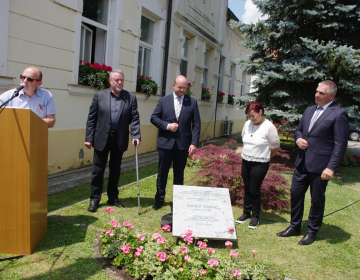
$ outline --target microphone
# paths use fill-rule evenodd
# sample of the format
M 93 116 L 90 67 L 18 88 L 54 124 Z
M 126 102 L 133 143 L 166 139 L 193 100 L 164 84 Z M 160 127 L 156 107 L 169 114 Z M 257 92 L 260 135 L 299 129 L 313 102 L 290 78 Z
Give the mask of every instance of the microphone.
M 25 85 L 27 84 L 23 83 L 18 87 L 17 87 L 14 93 L 14 96 L 18 96 L 19 95 L 19 91 L 20 91 L 27 86 Z
M 137 143 L 137 140 L 134 140 L 134 144 L 136 147 Z

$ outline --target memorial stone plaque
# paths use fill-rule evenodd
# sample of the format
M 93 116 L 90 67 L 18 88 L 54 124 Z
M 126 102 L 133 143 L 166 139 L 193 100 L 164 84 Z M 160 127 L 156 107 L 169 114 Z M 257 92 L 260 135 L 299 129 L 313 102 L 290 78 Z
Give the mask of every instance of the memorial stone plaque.
M 201 187 L 193 186 L 173 185 L 173 236 L 179 236 L 187 230 L 191 230 L 194 234 L 191 236 L 207 239 L 216 239 L 237 240 L 230 198 L 229 189 L 223 188 Z M 228 230 L 230 227 L 234 228 L 234 232 L 229 234 Z

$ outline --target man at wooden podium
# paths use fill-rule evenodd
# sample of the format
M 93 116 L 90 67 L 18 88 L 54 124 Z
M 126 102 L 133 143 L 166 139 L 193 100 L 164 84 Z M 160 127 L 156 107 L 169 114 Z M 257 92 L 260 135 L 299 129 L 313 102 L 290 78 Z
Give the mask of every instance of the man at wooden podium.
M 20 87 L 7 91 L 0 95 L 0 105 L 9 100 L 13 95 L 16 90 L 20 89 L 19 95 L 10 101 L 6 106 L 8 108 L 22 108 L 31 110 L 46 122 L 49 128 L 54 127 L 56 121 L 55 116 L 55 107 L 53 98 L 50 92 L 41 88 L 40 87 L 42 83 L 42 72 L 38 68 L 34 67 L 27 67 L 23 72 L 21 76 L 20 74 L 21 85 Z

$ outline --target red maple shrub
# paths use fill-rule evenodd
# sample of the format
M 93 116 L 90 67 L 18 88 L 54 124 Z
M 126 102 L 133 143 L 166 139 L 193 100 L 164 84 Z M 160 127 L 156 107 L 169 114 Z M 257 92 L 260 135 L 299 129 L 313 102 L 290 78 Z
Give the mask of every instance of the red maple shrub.
M 193 157 L 189 161 L 189 166 L 199 166 L 200 169 L 196 172 L 196 176 L 190 182 L 197 186 L 217 187 L 228 188 L 229 190 L 232 204 L 239 205 L 243 205 L 244 193 L 243 181 L 241 175 L 241 169 L 242 159 L 239 153 L 229 147 L 230 144 L 236 144 L 236 140 L 232 140 L 219 147 L 211 144 L 199 149 Z M 281 174 L 293 170 L 280 164 L 270 164 L 269 170 L 264 180 L 261 188 L 262 200 L 262 209 L 267 210 L 271 209 L 280 211 L 285 208 L 287 210 L 290 206 L 290 202 L 288 197 L 290 193 L 289 184 L 287 180 Z M 276 156 L 284 159 L 289 157 L 285 150 L 280 149 Z

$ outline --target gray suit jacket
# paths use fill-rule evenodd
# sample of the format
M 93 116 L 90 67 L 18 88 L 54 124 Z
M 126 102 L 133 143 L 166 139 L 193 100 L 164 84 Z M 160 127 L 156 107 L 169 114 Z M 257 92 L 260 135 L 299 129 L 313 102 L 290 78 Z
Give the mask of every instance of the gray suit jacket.
M 111 114 L 111 104 L 110 106 L 111 98 L 111 89 L 109 88 L 104 90 L 96 92 L 92 101 L 89 112 L 86 128 L 86 136 L 85 141 L 89 141 L 93 142 L 93 147 L 97 150 L 102 151 L 106 144 L 110 130 Z M 126 151 L 128 147 L 129 137 L 129 125 L 131 129 L 131 138 L 141 140 L 139 114 L 137 108 L 137 100 L 135 95 L 130 93 L 126 90 L 122 90 L 121 94 L 120 113 L 117 132 L 117 140 L 119 151 L 122 152 Z

